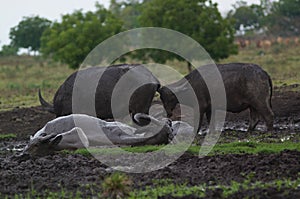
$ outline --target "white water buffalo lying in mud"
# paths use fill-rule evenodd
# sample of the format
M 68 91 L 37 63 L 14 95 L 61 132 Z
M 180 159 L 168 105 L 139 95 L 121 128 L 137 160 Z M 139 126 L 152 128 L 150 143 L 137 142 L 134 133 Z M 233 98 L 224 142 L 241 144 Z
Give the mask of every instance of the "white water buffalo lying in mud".
M 75 72 L 69 76 L 59 88 L 56 93 L 53 100 L 53 105 L 45 101 L 42 97 L 39 90 L 39 98 L 41 103 L 45 110 L 54 113 L 57 117 L 67 115 L 74 113 L 80 113 L 95 116 L 102 119 L 110 119 L 118 117 L 123 117 L 130 113 L 131 113 L 132 117 L 137 113 L 143 113 L 148 114 L 149 109 L 153 98 L 160 85 L 160 84 L 156 77 L 146 68 L 142 65 L 138 64 L 132 65 L 123 64 L 106 67 L 92 67 Z M 115 101 L 112 100 L 113 92 L 115 95 Z M 77 93 L 75 96 L 73 88 L 75 88 Z M 92 87 L 95 83 L 94 93 Z M 77 110 L 73 110 L 75 106 Z M 89 106 L 95 104 L 95 106 Z
M 257 65 L 244 63 L 231 63 L 227 64 L 218 64 L 217 67 L 223 79 L 225 89 L 227 102 L 227 111 L 237 113 L 250 108 L 250 123 L 248 131 L 253 131 L 259 121 L 260 116 L 265 120 L 268 130 L 272 130 L 273 126 L 273 113 L 271 107 L 272 83 L 268 74 Z M 191 90 L 192 87 L 197 97 L 199 109 L 194 108 L 194 115 L 200 115 L 198 130 L 199 131 L 202 123 L 204 112 L 210 122 L 211 114 L 215 112 L 211 110 L 211 101 L 208 89 L 202 77 L 196 69 L 177 82 L 161 87 L 158 91 L 169 118 L 172 116 L 172 112 L 178 102 L 177 96 L 187 95 L 187 90 Z M 199 69 L 204 70 L 212 65 L 207 65 L 199 68 Z M 195 104 L 184 104 L 193 107 Z M 190 87 L 184 85 L 189 83 L 192 86 Z
M 135 128 L 119 122 L 109 122 L 90 116 L 82 114 L 73 114 L 57 118 L 49 122 L 41 129 L 32 136 L 30 138 L 30 142 L 24 149 L 23 154 L 29 154 L 33 156 L 38 155 L 45 155 L 58 150 L 69 149 L 75 149 L 87 147 L 107 146 L 118 145 L 136 146 L 141 145 L 150 145 L 167 144 L 172 137 L 171 121 L 167 119 L 160 121 L 152 117 L 145 114 L 139 113 L 135 115 L 135 120 L 138 122 L 142 122 L 142 120 L 147 120 L 152 122 L 146 126 Z M 182 132 L 176 131 L 177 134 Z
M 90 116 L 82 114 L 73 114 L 57 118 L 49 122 L 33 136 L 30 137 L 30 141 L 23 151 L 22 155 L 40 156 L 49 154 L 59 150 L 70 149 L 72 150 L 87 147 L 93 147 L 119 145 L 123 146 L 126 145 L 132 146 L 145 145 L 151 145 L 166 144 L 170 142 L 174 143 L 179 143 L 194 137 L 193 131 L 193 127 L 186 123 L 181 121 L 174 121 L 172 122 L 168 119 L 157 120 L 151 116 L 145 114 L 138 113 L 133 117 L 139 123 L 146 119 L 149 124 L 146 126 L 135 128 L 119 122 L 109 122 Z

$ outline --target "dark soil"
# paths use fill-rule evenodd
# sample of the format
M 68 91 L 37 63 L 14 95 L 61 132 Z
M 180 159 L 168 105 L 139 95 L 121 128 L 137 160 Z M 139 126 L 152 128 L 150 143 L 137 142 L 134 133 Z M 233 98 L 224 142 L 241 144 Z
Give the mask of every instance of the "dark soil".
M 42 157 L 21 160 L 15 157 L 18 147 L 23 147 L 28 140 L 30 135 L 34 134 L 37 130 L 44 126 L 46 122 L 54 118 L 55 116 L 44 111 L 39 107 L 29 108 L 15 109 L 11 111 L 0 113 L 0 134 L 14 133 L 18 137 L 0 141 L 0 199 L 2 195 L 26 194 L 31 193 L 35 190 L 34 195 L 40 195 L 41 197 L 48 191 L 61 191 L 62 189 L 75 193 L 78 189 L 88 198 L 92 197 L 96 193 L 101 191 L 101 184 L 106 176 L 108 176 L 113 171 L 93 157 L 74 154 L 61 153 Z M 251 180 L 256 181 L 269 182 L 278 179 L 287 179 L 294 180 L 299 178 L 300 168 L 300 152 L 296 151 L 283 151 L 278 154 L 263 154 L 251 155 L 247 154 L 239 155 L 222 155 L 208 156 L 201 158 L 186 153 L 173 163 L 166 167 L 154 172 L 139 174 L 128 174 L 133 182 L 133 188 L 137 188 L 141 189 L 147 186 L 153 186 L 153 180 L 158 179 L 170 179 L 175 183 L 181 184 L 185 183 L 189 186 L 202 184 L 215 185 L 219 184 L 226 185 L 230 185 L 231 181 L 243 182 L 249 174 L 255 174 Z M 272 134 L 261 131 L 249 133 L 243 131 L 231 130 L 227 130 L 221 135 L 220 142 L 227 142 L 249 138 L 249 136 L 258 136 L 265 135 L 273 141 L 282 137 L 300 133 L 300 93 L 296 92 L 275 92 L 272 102 L 275 115 L 275 130 Z M 300 194 L 300 190 L 288 189 L 277 190 L 272 188 L 266 189 L 258 189 L 251 190 L 240 190 L 229 198 L 299 198 Z M 233 126 L 240 126 L 247 127 L 248 117 L 247 111 L 237 114 L 228 114 L 226 124 L 229 129 Z M 220 198 L 222 194 L 222 190 L 206 190 L 206 198 Z M 191 195 L 183 198 L 197 198 L 199 197 Z M 175 198 L 169 195 L 162 198 Z M 291 140 L 297 142 L 299 140 Z

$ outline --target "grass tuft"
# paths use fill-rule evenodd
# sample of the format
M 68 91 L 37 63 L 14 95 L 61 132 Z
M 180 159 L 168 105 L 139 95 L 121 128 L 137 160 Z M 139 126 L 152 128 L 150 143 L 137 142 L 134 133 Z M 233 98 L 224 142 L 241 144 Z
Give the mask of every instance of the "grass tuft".
M 105 198 L 117 199 L 118 198 L 124 198 L 129 196 L 131 189 L 132 182 L 129 178 L 129 177 L 122 173 L 115 172 L 117 173 L 114 173 L 108 177 L 104 179 L 104 181 L 102 184 L 103 192 L 102 197 Z

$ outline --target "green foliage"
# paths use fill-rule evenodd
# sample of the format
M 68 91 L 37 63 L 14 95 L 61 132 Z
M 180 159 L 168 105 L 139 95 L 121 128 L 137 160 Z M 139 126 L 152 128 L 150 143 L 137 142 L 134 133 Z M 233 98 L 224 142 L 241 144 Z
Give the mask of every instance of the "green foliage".
M 140 25 L 138 19 L 141 13 L 142 3 L 146 1 L 132 0 L 111 0 L 110 4 L 110 8 L 111 12 L 117 16 L 117 17 L 123 21 L 123 26 L 125 30 L 140 27 Z
M 40 39 L 44 31 L 49 27 L 51 23 L 52 22 L 47 19 L 43 18 L 41 18 L 38 16 L 36 16 L 32 17 L 24 17 L 22 21 L 16 26 L 12 28 L 11 29 L 9 35 L 9 36 L 11 40 L 11 45 L 18 48 L 26 48 L 33 51 L 38 51 L 40 48 L 41 42 L 40 44 Z
M 279 0 L 278 2 L 274 2 L 273 11 L 274 12 L 281 14 L 282 16 L 291 17 L 295 17 L 300 16 L 300 1 L 298 0 Z
M 269 31 L 274 33 L 276 35 L 286 36 L 295 35 L 299 36 L 300 24 L 300 1 L 298 0 L 279 0 L 278 2 L 274 2 L 271 10 L 272 12 L 267 16 L 266 23 L 269 28 Z
M 102 6 L 96 3 L 96 11 L 91 13 L 91 11 L 84 13 L 80 10 L 76 11 L 71 14 L 67 14 L 62 16 L 62 21 L 53 23 L 53 24 L 43 35 L 41 39 L 42 41 L 42 53 L 49 56 L 51 55 L 54 59 L 62 62 L 63 63 L 67 64 L 72 68 L 78 68 L 82 62 L 91 50 L 97 45 L 109 37 L 118 33 L 122 30 L 122 22 L 117 18 L 108 10 L 107 10 Z
M 242 24 L 245 31 L 262 30 L 270 35 L 277 36 L 295 36 L 299 35 L 300 25 L 300 0 L 279 0 L 277 1 L 261 0 L 259 5 L 257 4 L 252 4 L 248 6 L 246 1 L 238 1 L 234 7 L 235 9 L 229 12 L 228 18 L 234 19 L 235 23 L 235 28 L 239 31 Z
M 212 3 L 211 1 L 203 0 L 167 0 L 163 1 L 157 0 L 152 0 L 143 4 L 142 11 L 139 19 L 141 26 L 162 27 L 172 29 L 180 32 L 189 36 L 201 44 L 206 49 L 213 59 L 217 60 L 228 57 L 231 54 L 236 53 L 236 48 L 233 42 L 233 37 L 234 31 L 230 20 L 223 19 L 217 8 L 217 5 Z M 137 56 L 142 57 L 146 55 L 156 61 L 162 62 L 163 63 L 174 58 L 179 59 L 178 56 L 160 51 L 146 51 Z
M 107 198 L 115 199 L 119 198 L 123 198 L 128 197 L 131 190 L 132 181 L 129 178 L 129 177 L 124 174 L 116 172 L 117 173 L 114 173 L 110 176 L 104 179 L 104 181 L 102 184 L 103 192 L 102 197 Z
M 10 45 L 4 45 L 3 44 L 2 49 L 0 52 L 0 56 L 9 56 L 16 55 L 18 51 L 18 47 L 17 47 Z
M 254 4 L 248 6 L 246 2 L 240 1 L 242 2 L 237 2 L 237 4 L 234 11 L 232 9 L 228 14 L 227 18 L 233 18 L 235 22 L 235 26 L 234 24 L 236 30 L 241 30 L 242 27 L 247 30 L 251 30 L 261 28 L 264 15 L 264 10 L 262 6 Z

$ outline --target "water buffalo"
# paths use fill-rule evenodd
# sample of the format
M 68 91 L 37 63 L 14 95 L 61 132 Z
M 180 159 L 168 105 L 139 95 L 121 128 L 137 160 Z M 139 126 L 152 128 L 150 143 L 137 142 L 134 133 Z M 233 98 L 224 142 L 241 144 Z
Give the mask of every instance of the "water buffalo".
M 73 114 L 66 116 L 59 117 L 49 122 L 41 129 L 32 136 L 30 138 L 30 142 L 25 148 L 22 154 L 24 155 L 39 156 L 49 154 L 59 150 L 68 149 L 75 149 L 87 147 L 103 146 L 122 145 L 138 146 L 139 145 L 145 145 L 168 144 L 172 131 L 171 126 L 171 122 L 169 119 L 160 121 L 150 116 L 138 113 L 134 116 L 137 122 L 142 122 L 147 116 L 147 119 L 152 121 L 149 125 L 135 128 L 120 122 L 109 122 L 90 116 L 82 114 Z
M 245 63 L 231 63 L 227 64 L 217 64 L 217 67 L 223 79 L 225 89 L 227 102 L 227 111 L 237 113 L 250 108 L 250 123 L 248 131 L 254 130 L 259 120 L 260 115 L 266 123 L 268 130 L 272 130 L 273 126 L 273 119 L 274 115 L 271 108 L 272 86 L 272 82 L 269 75 L 260 67 L 258 65 Z M 203 78 L 196 69 L 182 79 L 174 83 L 161 87 L 158 91 L 169 118 L 172 116 L 172 112 L 178 102 L 177 96 L 186 95 L 187 91 L 193 90 L 197 99 L 199 109 L 194 108 L 194 115 L 200 115 L 198 130 L 199 132 L 204 114 L 205 112 L 209 122 L 210 122 L 211 114 L 215 112 L 211 110 L 211 101 L 209 92 Z M 199 68 L 199 70 L 205 70 L 212 66 L 211 65 L 207 65 Z M 189 83 L 190 87 L 185 86 L 185 82 Z M 193 107 L 194 104 L 184 104 Z
M 56 115 L 57 117 L 67 115 L 74 113 L 79 113 L 91 115 L 103 119 L 110 119 L 118 117 L 124 117 L 129 113 L 133 116 L 137 113 L 143 113 L 148 114 L 149 109 L 153 98 L 160 85 L 159 81 L 153 75 L 149 70 L 142 65 L 138 64 L 133 64 L 131 65 L 125 64 L 106 67 L 91 67 L 83 70 L 77 71 L 70 75 L 59 88 L 56 93 L 53 100 L 53 105 L 45 101 L 39 90 L 39 100 L 44 109 Z M 74 95 L 74 90 L 76 90 L 76 96 Z M 76 106 L 76 110 L 74 110 L 74 103 Z M 93 93 L 93 85 L 95 84 L 94 91 Z M 95 107 L 90 105 L 95 103 Z M 113 93 L 116 98 L 113 98 Z M 114 112 L 112 109 L 113 106 Z

